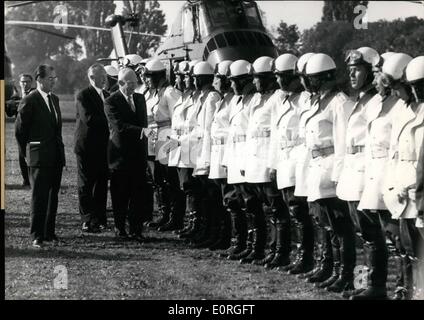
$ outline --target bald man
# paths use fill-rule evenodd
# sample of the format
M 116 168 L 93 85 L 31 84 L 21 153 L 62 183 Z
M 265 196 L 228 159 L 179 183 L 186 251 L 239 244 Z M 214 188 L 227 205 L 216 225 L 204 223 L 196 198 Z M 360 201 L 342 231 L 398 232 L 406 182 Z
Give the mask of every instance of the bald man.
M 118 78 L 119 89 L 105 101 L 105 109 L 111 130 L 108 151 L 108 158 L 110 174 L 112 203 L 115 225 L 115 232 L 118 239 L 127 240 L 128 234 L 125 228 L 127 217 L 129 222 L 129 239 L 141 242 L 146 241 L 142 236 L 143 210 L 143 197 L 145 193 L 146 183 L 147 149 L 147 143 L 146 132 L 147 124 L 146 103 L 143 95 L 134 92 L 137 86 L 137 78 L 133 69 L 125 68 L 119 71 Z
M 109 93 L 103 89 L 107 86 L 107 74 L 103 65 L 96 63 L 89 67 L 87 75 L 90 83 L 88 87 L 80 91 L 76 96 L 76 128 L 74 138 L 75 145 L 74 150 L 76 155 L 78 172 L 78 187 L 79 207 L 82 223 L 82 232 L 97 233 L 102 229 L 106 228 L 107 223 L 106 214 L 108 172 L 107 153 L 107 149 L 109 138 L 109 129 L 107 120 L 104 109 L 104 100 L 109 97 Z

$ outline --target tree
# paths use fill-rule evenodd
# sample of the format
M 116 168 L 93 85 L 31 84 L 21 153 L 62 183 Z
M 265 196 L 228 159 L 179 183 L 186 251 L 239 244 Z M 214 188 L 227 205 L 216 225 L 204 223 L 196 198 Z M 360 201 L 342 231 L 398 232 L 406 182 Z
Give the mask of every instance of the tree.
M 146 33 L 152 33 L 162 35 L 166 34 L 167 26 L 165 23 L 165 15 L 161 9 L 160 11 L 160 3 L 156 0 L 151 1 L 136 1 L 136 12 L 140 18 L 139 26 L 136 31 Z M 129 45 L 129 52 L 136 53 L 143 57 L 149 57 L 151 51 L 156 50 L 160 43 L 160 38 L 151 36 L 137 36 L 133 35 L 134 38 L 131 41 Z
M 324 1 L 322 21 L 344 21 L 353 22 L 357 14 L 355 14 L 354 9 L 356 6 L 361 5 L 367 7 L 369 1 Z
M 297 55 L 299 52 L 299 45 L 298 41 L 299 41 L 301 35 L 296 24 L 291 25 L 287 25 L 285 22 L 281 21 L 276 31 L 277 33 L 277 37 L 275 40 L 279 53 L 291 53 Z

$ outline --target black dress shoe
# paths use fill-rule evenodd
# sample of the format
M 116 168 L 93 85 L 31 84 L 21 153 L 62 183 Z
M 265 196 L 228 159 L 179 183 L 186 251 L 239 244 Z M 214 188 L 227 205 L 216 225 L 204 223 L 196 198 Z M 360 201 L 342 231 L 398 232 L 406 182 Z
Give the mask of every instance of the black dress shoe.
M 43 247 L 43 245 L 42 240 L 38 239 L 34 239 L 36 240 L 33 240 L 32 245 L 33 248 L 35 248 L 39 249 Z

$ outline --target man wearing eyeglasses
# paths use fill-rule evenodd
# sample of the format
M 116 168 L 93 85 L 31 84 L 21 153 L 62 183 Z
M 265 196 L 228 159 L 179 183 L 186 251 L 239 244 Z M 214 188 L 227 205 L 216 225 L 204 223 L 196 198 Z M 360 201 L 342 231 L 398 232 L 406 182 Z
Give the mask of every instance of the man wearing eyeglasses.
M 44 241 L 59 242 L 55 232 L 55 223 L 58 204 L 58 197 L 65 158 L 64 146 L 62 138 L 62 125 L 59 98 L 51 92 L 57 79 L 55 69 L 48 65 L 39 65 L 35 72 L 35 78 L 38 87 L 22 99 L 18 112 L 16 123 L 15 132 L 21 154 L 23 154 L 29 167 L 29 174 L 32 191 L 31 206 L 31 225 L 32 247 L 41 249 Z

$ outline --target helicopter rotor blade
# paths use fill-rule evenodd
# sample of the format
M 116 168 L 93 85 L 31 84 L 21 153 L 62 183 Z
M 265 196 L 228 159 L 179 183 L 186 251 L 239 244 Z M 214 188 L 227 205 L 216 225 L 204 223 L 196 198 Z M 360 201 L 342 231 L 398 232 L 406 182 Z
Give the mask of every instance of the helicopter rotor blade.
M 71 40 L 76 40 L 76 38 L 74 37 L 68 36 L 63 34 L 57 33 L 50 31 L 33 27 L 27 26 L 19 25 L 16 27 L 20 27 L 23 28 L 40 32 L 55 36 Z
M 10 20 L 5 22 L 6 25 L 35 25 L 50 26 L 66 28 L 75 28 L 93 30 L 106 31 L 110 32 L 109 28 L 96 27 L 70 24 L 54 23 L 49 22 L 29 21 L 22 21 Z M 165 36 L 157 34 L 138 32 L 136 32 L 124 31 L 124 33 L 143 36 L 149 36 L 156 37 L 165 38 Z
M 15 3 L 11 4 L 9 4 L 8 3 L 7 8 L 11 8 L 23 6 L 31 4 L 41 2 L 39 1 L 22 1 L 20 2 Z

